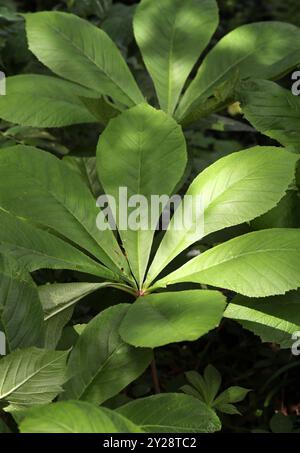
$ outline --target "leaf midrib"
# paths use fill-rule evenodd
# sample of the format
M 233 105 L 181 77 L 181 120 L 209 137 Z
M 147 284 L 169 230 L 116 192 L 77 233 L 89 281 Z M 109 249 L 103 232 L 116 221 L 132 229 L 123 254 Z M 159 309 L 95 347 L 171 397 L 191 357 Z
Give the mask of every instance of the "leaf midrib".
M 285 248 L 275 249 L 277 248 L 267 249 L 255 250 L 242 253 L 238 255 L 233 255 L 217 263 L 207 267 L 201 270 L 196 271 L 186 275 L 187 278 L 187 276 L 191 276 L 195 274 L 200 274 L 205 271 L 213 269 L 213 268 L 226 263 L 230 261 L 245 257 L 246 256 L 257 255 L 255 254 L 264 253 L 288 252 L 299 253 L 300 249 L 295 249 L 295 247 L 293 248 Z M 207 252 L 205 252 L 201 255 L 201 258 L 205 256 L 205 254 L 214 251 L 214 247 Z M 183 266 L 188 266 L 192 261 L 191 259 L 191 261 L 187 263 Z M 193 259 L 196 259 L 200 257 L 197 257 Z M 166 279 L 167 281 L 167 276 Z M 186 277 L 181 277 L 184 278 Z
M 57 29 L 56 27 L 51 24 L 48 24 L 49 28 L 51 28 L 57 33 L 64 39 L 71 44 L 71 46 L 75 48 L 79 53 L 89 61 L 95 65 L 112 83 L 116 85 L 116 86 L 122 93 L 127 98 L 135 105 L 136 103 L 129 94 L 125 92 L 123 88 L 113 79 L 111 75 L 106 72 L 104 68 L 102 68 L 98 65 L 96 61 L 87 54 L 84 53 L 82 49 L 75 44 L 61 29 Z
M 60 355 L 60 356 L 53 359 L 52 361 L 48 362 L 37 370 L 32 373 L 25 378 L 20 383 L 16 385 L 7 392 L 3 394 L 1 393 L 3 389 L 4 384 L 6 380 L 6 377 L 9 371 L 10 367 L 11 366 L 7 366 L 5 374 L 3 380 L 2 378 L 2 383 L 0 391 L 0 400 L 5 398 L 15 392 L 21 387 L 26 384 L 29 380 L 36 376 L 42 371 L 46 368 L 50 366 L 54 363 L 60 360 L 63 354 Z M 19 360 L 18 367 L 20 366 L 21 360 Z

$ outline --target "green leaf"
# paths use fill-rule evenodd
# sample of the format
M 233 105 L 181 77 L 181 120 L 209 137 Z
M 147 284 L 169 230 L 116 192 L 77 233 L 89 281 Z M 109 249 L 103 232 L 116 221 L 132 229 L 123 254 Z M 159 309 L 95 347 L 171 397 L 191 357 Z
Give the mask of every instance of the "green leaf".
M 289 185 L 293 181 L 295 173 L 295 167 L 298 157 L 291 153 L 287 153 L 284 149 L 273 147 L 256 147 L 234 153 L 222 158 L 206 169 L 193 181 L 186 194 L 193 197 L 193 212 L 197 212 L 196 206 L 200 195 L 203 211 L 194 217 L 190 228 L 178 230 L 176 226 L 176 212 L 159 247 L 148 273 L 147 284 L 151 281 L 178 255 L 188 247 L 205 236 L 216 231 L 249 221 L 274 207 L 284 195 Z M 200 225 L 203 220 L 203 228 L 196 227 Z
M 237 70 L 232 74 L 231 78 L 227 79 L 219 85 L 215 87 L 213 94 L 208 98 L 204 100 L 194 109 L 189 112 L 180 123 L 181 123 L 183 127 L 190 125 L 191 123 L 194 128 L 195 123 L 201 119 L 207 117 L 212 114 L 223 110 L 227 107 L 236 102 L 236 90 L 240 83 L 240 76 Z
M 96 166 L 96 157 L 89 157 L 69 156 L 65 156 L 63 159 L 65 163 L 66 163 L 75 171 L 79 174 L 94 196 L 97 197 L 103 193 L 103 189 L 102 189 L 98 178 Z
M 161 108 L 172 115 L 178 101 L 180 94 L 188 76 L 199 57 L 209 42 L 218 24 L 218 8 L 215 0 L 161 0 L 157 3 L 150 0 L 142 0 L 137 8 L 134 19 L 134 31 L 136 40 L 141 50 L 144 61 L 155 85 Z
M 239 89 L 239 98 L 244 116 L 258 131 L 277 141 L 281 144 L 298 152 L 300 137 L 299 125 L 300 119 L 300 99 L 288 90 L 281 87 L 274 82 L 263 80 L 252 81 L 244 82 Z
M 201 396 L 202 399 L 205 403 L 206 399 L 207 389 L 207 385 L 203 378 L 198 372 L 194 371 L 190 371 L 185 373 L 186 378 L 189 383 L 198 391 Z
M 226 414 L 233 415 L 242 415 L 238 410 L 233 404 L 225 403 L 220 403 L 216 405 L 214 405 L 214 407 L 216 410 Z
M 204 378 L 206 385 L 207 389 L 206 396 L 206 400 L 207 404 L 211 405 L 213 402 L 220 388 L 222 380 L 222 378 L 219 372 L 216 368 L 211 365 L 209 365 L 205 368 L 204 373 Z
M 120 327 L 120 334 L 124 341 L 135 346 L 140 346 L 153 348 L 176 342 L 189 341 L 194 341 L 212 329 L 217 327 L 222 317 L 226 301 L 225 297 L 221 293 L 214 291 L 196 290 L 186 291 L 156 294 L 140 297 L 129 309 Z
M 71 318 L 75 304 L 89 294 L 103 287 L 109 286 L 110 282 L 104 283 L 83 283 L 49 284 L 38 287 L 40 298 L 44 312 L 45 325 L 46 331 L 46 340 L 44 346 L 48 349 L 55 349 L 62 333 L 62 330 L 65 325 Z
M 71 307 L 85 297 L 101 288 L 111 285 L 110 281 L 102 283 L 67 283 L 49 284 L 38 287 L 39 295 L 42 305 L 44 311 L 45 321 L 55 316 L 59 313 Z
M 232 386 L 227 389 L 223 392 L 215 399 L 214 403 L 214 407 L 224 403 L 234 403 L 242 401 L 250 391 L 249 389 L 244 388 L 237 386 Z
M 39 299 L 37 289 L 29 274 L 15 261 L 0 255 L 0 313 L 1 329 L 5 334 L 8 350 L 11 351 L 15 349 L 42 345 L 44 333 L 43 316 L 43 311 Z
M 299 296 L 299 292 L 292 292 L 282 296 L 278 296 L 261 299 L 250 299 L 240 296 L 234 298 L 225 311 L 224 316 L 228 318 L 236 320 L 244 327 L 260 337 L 263 342 L 273 342 L 279 344 L 281 347 L 290 348 L 295 340 L 291 339 L 294 332 L 300 331 Z
M 6 410 L 10 411 L 14 410 L 42 404 L 46 404 L 52 401 L 62 389 L 62 385 L 65 381 L 66 359 L 69 352 L 54 351 L 50 351 L 34 348 L 26 349 L 15 351 L 1 359 L 0 364 L 0 399 L 10 403 Z
M 291 433 L 293 429 L 293 422 L 289 416 L 286 416 L 280 413 L 276 413 L 278 414 L 274 414 L 270 421 L 270 428 L 273 433 Z
M 36 127 L 60 127 L 75 124 L 96 122 L 95 118 L 85 107 L 79 97 L 82 96 L 93 97 L 93 92 L 80 86 L 64 80 L 52 77 L 40 75 L 20 75 L 7 78 L 6 96 L 0 96 L 0 117 L 7 121 L 22 125 Z
M 126 344 L 121 338 L 118 333 L 119 327 L 127 312 L 129 307 L 127 304 L 120 304 L 109 308 L 102 312 L 91 321 L 84 330 L 71 353 L 68 365 L 68 375 L 69 379 L 65 386 L 65 393 L 62 395 L 63 399 L 80 399 L 100 404 L 118 393 L 141 374 L 146 368 L 152 360 L 152 356 L 151 351 L 144 349 L 137 349 Z
M 47 349 L 51 349 L 55 350 L 57 347 L 61 338 L 65 325 L 71 320 L 74 310 L 74 306 L 60 312 L 54 317 L 48 319 L 45 323 L 45 341 L 43 346 Z M 60 347 L 58 348 L 64 350 L 69 348 Z
M 277 206 L 272 209 L 263 215 L 255 219 L 251 223 L 251 229 L 258 230 L 270 228 L 296 228 L 300 226 L 300 199 L 298 195 L 298 190 L 296 186 L 291 186 L 291 190 L 288 190 L 286 194 L 280 201 Z M 297 173 L 296 178 L 297 180 Z
M 113 272 L 89 258 L 89 257 L 76 248 L 52 234 L 34 227 L 29 223 L 11 214 L 0 209 L 0 221 L 1 225 L 0 234 L 0 252 L 8 254 L 17 260 L 22 267 L 31 272 L 40 269 L 67 269 L 74 270 L 114 280 L 118 278 Z
M 183 174 L 187 158 L 185 140 L 181 129 L 174 120 L 162 111 L 158 111 L 148 105 L 144 104 L 130 109 L 111 121 L 100 137 L 97 153 L 97 162 L 99 178 L 107 195 L 113 196 L 116 201 L 117 215 L 116 221 L 123 244 L 127 254 L 131 269 L 138 283 L 142 284 L 149 257 L 152 242 L 156 226 L 164 203 L 161 203 L 156 213 L 151 208 L 151 220 L 149 213 L 148 206 L 152 199 L 153 195 L 170 195 Z M 128 207 L 128 228 L 120 223 L 123 217 L 122 212 L 127 206 L 127 202 L 131 197 L 138 195 L 145 197 L 146 206 L 138 199 L 134 207 Z M 119 187 L 126 188 L 127 192 L 127 200 L 119 200 Z M 137 230 L 133 229 L 129 223 L 137 217 Z M 146 229 L 143 229 L 143 221 L 145 217 Z
M 31 147 L 21 146 L 15 146 L 6 149 L 2 149 L 0 155 L 0 207 L 20 217 L 52 230 L 88 251 L 113 270 L 122 274 L 118 269 L 128 270 L 127 262 L 112 232 L 108 230 L 100 232 L 96 225 L 96 219 L 99 212 L 95 201 L 88 188 L 77 174 L 66 164 L 49 153 Z
M 121 112 L 116 106 L 109 102 L 109 100 L 104 96 L 99 97 L 101 98 L 80 97 L 80 99 L 86 108 L 93 116 L 93 118 L 100 122 L 101 124 L 106 125 L 113 118 L 119 115 Z
M 30 409 L 27 413 L 24 420 L 20 424 L 20 433 L 113 433 L 138 433 L 142 432 L 138 427 L 124 417 L 117 413 L 105 408 L 99 408 L 90 403 L 77 401 L 70 401 L 66 402 L 60 402 L 39 408 Z
M 10 429 L 2 419 L 0 419 L 0 433 L 2 434 L 7 433 L 11 433 L 11 430 Z
M 116 46 L 106 33 L 88 22 L 74 15 L 60 12 L 40 12 L 25 15 L 29 48 L 41 62 L 47 66 L 55 73 L 62 77 L 99 92 L 129 106 L 144 102 L 143 97 L 128 67 Z
M 189 385 L 185 385 L 180 388 L 181 392 L 182 391 L 186 394 L 194 397 L 199 399 L 204 402 L 205 402 L 203 397 L 201 393 L 199 392 L 193 387 Z
M 177 270 L 155 284 L 156 288 L 176 283 L 187 282 L 201 283 L 228 289 L 250 297 L 262 297 L 283 294 L 300 286 L 299 268 L 300 264 L 300 229 L 271 229 L 254 232 L 232 239 L 205 252 L 194 258 Z
M 212 410 L 202 402 L 188 395 L 172 393 L 173 394 L 162 394 L 138 399 L 123 406 L 116 411 L 124 416 L 147 432 L 154 433 L 189 433 L 206 432 L 206 433 L 218 431 L 222 428 L 219 420 L 214 411 Z
M 213 49 L 206 56 L 195 78 L 186 91 L 180 103 L 176 113 L 177 120 L 182 121 L 191 112 L 196 109 L 209 97 L 213 95 L 215 89 L 238 72 L 241 79 L 252 77 L 267 79 L 275 79 L 292 69 L 300 60 L 300 48 L 299 44 L 300 34 L 299 28 L 290 24 L 279 22 L 262 22 L 247 24 L 239 27 L 229 33 L 219 41 Z

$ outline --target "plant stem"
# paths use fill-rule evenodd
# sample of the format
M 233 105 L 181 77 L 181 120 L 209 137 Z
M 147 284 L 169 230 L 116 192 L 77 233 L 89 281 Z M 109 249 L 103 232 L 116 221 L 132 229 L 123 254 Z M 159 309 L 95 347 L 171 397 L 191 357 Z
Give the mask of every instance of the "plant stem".
M 136 296 L 136 291 L 135 289 L 130 287 L 126 285 L 116 283 L 112 283 L 110 286 L 112 287 L 120 290 L 130 294 L 134 296 Z
M 160 387 L 159 381 L 156 364 L 155 358 L 154 357 L 151 363 L 151 372 L 154 389 L 155 393 L 158 394 L 161 392 Z

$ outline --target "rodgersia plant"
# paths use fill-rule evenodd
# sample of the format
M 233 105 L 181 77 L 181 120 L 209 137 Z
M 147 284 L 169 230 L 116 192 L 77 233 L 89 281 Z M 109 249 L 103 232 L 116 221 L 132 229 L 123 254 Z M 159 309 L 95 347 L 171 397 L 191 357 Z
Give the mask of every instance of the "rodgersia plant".
M 81 177 L 63 161 L 43 151 L 21 145 L 1 150 L 0 158 L 0 209 L 1 293 L 1 325 L 7 336 L 8 355 L 0 361 L 0 398 L 11 412 L 51 401 L 60 393 L 60 399 L 86 401 L 99 405 L 118 393 L 141 374 L 150 363 L 153 349 L 170 343 L 196 340 L 219 324 L 223 316 L 250 321 L 261 330 L 266 326 L 278 329 L 278 301 L 274 311 L 263 301 L 258 313 L 259 299 L 255 299 L 253 308 L 247 298 L 280 295 L 299 286 L 300 234 L 297 229 L 273 229 L 254 232 L 237 237 L 205 251 L 174 271 L 168 272 L 167 267 L 176 256 L 211 233 L 249 221 L 276 206 L 294 179 L 295 165 L 299 156 L 277 147 L 255 147 L 235 153 L 221 159 L 201 173 L 186 191 L 196 199 L 199 194 L 203 203 L 204 229 L 199 231 L 190 224 L 188 229 L 175 230 L 176 211 L 152 260 L 150 256 L 154 234 L 153 230 L 119 230 L 119 238 L 109 229 L 100 232 L 95 223 L 99 213 L 95 198 Z M 119 187 L 127 187 L 129 196 L 139 194 L 151 202 L 151 195 L 172 195 L 182 176 L 187 158 L 185 141 L 180 127 L 168 114 L 141 103 L 112 120 L 100 137 L 97 153 L 97 169 L 101 185 L 106 193 L 117 198 Z M 187 412 L 198 416 L 186 420 L 186 430 L 211 431 L 219 428 L 218 416 L 202 402 L 182 394 L 165 394 L 131 402 L 120 409 L 120 413 L 144 430 L 177 430 L 176 407 L 187 404 Z M 86 295 L 102 287 L 114 287 L 131 294 L 136 300 L 131 304 L 119 304 L 104 310 L 87 324 L 73 348 L 66 364 L 68 352 L 55 351 L 63 328 L 70 318 L 75 304 Z M 43 268 L 75 270 L 95 277 L 95 283 L 88 282 L 52 284 L 36 287 L 28 273 Z M 48 408 L 54 418 L 71 407 L 87 423 L 88 406 L 81 403 L 61 403 Z M 295 325 L 294 311 L 281 304 L 282 332 Z M 168 425 L 159 427 L 159 415 L 167 403 L 170 411 Z M 195 289 L 165 288 L 176 283 L 196 283 Z M 27 420 L 37 417 L 49 416 L 46 408 L 34 410 Z M 224 289 L 239 294 L 228 307 Z M 106 409 L 95 409 L 100 417 L 116 417 Z M 26 419 L 20 428 L 26 431 L 35 429 Z M 117 417 L 110 421 L 120 430 L 118 423 L 126 423 Z M 84 424 L 74 429 L 91 429 Z M 138 207 L 128 207 L 129 215 Z M 135 430 L 128 420 L 127 430 Z
M 187 160 L 186 144 L 182 127 L 227 105 L 242 91 L 246 115 L 252 116 L 250 93 L 255 82 L 269 87 L 272 82 L 243 80 L 247 78 L 275 79 L 299 62 L 299 29 L 291 25 L 267 22 L 242 26 L 228 34 L 206 55 L 193 81 L 186 87 L 187 80 L 201 53 L 209 42 L 218 24 L 217 6 L 213 0 L 159 1 L 143 0 L 137 9 L 134 21 L 135 36 L 156 89 L 160 111 L 147 104 L 128 67 L 115 45 L 104 32 L 78 17 L 58 12 L 46 12 L 26 15 L 29 47 L 39 59 L 61 78 L 37 75 L 22 75 L 8 79 L 7 96 L 0 99 L 0 115 L 7 120 L 36 127 L 53 127 L 97 121 L 107 125 L 99 140 L 92 185 L 64 160 L 35 148 L 21 145 L 0 150 L 0 327 L 6 337 L 7 356 L 0 360 L 0 407 L 14 416 L 23 432 L 214 432 L 222 427 L 215 411 L 237 411 L 231 404 L 245 397 L 246 390 L 239 388 L 237 396 L 224 392 L 215 399 L 221 379 L 215 369 L 215 383 L 180 393 L 167 393 L 134 400 L 112 411 L 104 405 L 141 375 L 152 361 L 154 348 L 177 342 L 196 340 L 218 326 L 223 317 L 234 319 L 266 340 L 288 345 L 291 333 L 299 329 L 300 319 L 296 289 L 300 286 L 300 233 L 298 229 L 272 228 L 240 235 L 203 250 L 201 241 L 222 230 L 250 222 L 275 208 L 295 182 L 295 171 L 298 155 L 276 146 L 248 148 L 220 159 L 197 176 L 185 193 L 193 199 L 192 209 L 201 198 L 202 208 L 187 227 L 176 229 L 177 209 L 167 228 L 155 237 L 155 229 L 122 229 L 119 223 L 119 188 L 126 188 L 129 196 L 142 195 L 150 207 L 153 195 L 170 197 L 181 187 Z M 76 326 L 78 338 L 66 352 L 59 344 L 64 328 L 71 319 L 75 305 L 87 295 L 108 286 L 128 293 L 128 303 L 118 303 L 103 310 L 85 325 Z M 69 270 L 81 273 L 80 282 L 36 285 L 30 273 L 41 269 Z M 116 230 L 98 228 L 99 211 L 95 195 L 102 192 L 116 200 Z M 159 224 L 164 204 L 151 220 Z M 136 205 L 127 206 L 129 216 L 135 214 Z M 203 228 L 196 228 L 198 220 L 203 221 Z

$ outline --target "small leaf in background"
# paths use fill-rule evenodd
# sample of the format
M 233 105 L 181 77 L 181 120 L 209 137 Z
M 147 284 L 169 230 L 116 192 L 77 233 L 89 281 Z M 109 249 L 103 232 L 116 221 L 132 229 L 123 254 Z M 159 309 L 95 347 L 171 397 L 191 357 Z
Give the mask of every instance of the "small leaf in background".
M 237 408 L 232 404 L 243 400 L 250 390 L 240 387 L 234 386 L 227 389 L 219 394 L 221 386 L 222 378 L 218 370 L 213 365 L 208 365 L 204 371 L 203 377 L 195 371 L 192 371 L 185 373 L 187 381 L 192 385 L 182 385 L 181 390 L 185 393 L 191 395 L 205 402 L 210 407 L 220 412 L 232 415 L 241 415 Z
M 279 413 L 274 415 L 273 416 L 270 421 L 270 428 L 273 433 L 291 433 L 293 430 L 293 423 L 290 417 L 286 416 L 282 414 Z
M 220 388 L 221 384 L 222 378 L 219 372 L 216 368 L 211 365 L 209 365 L 205 368 L 204 373 L 204 379 L 206 384 L 207 390 L 207 400 L 208 404 L 211 404 L 214 400 Z

